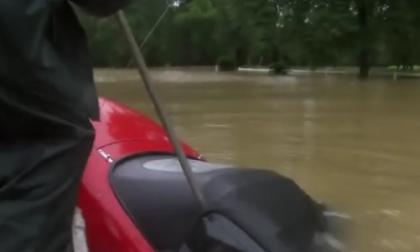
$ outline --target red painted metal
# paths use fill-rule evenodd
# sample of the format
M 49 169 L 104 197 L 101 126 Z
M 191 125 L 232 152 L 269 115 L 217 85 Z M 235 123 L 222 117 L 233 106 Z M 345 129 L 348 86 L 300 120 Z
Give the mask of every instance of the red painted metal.
M 78 200 L 78 206 L 82 213 L 85 222 L 87 243 L 90 252 L 150 252 L 154 251 L 141 233 L 135 226 L 115 197 L 108 180 L 108 174 L 111 164 L 97 151 L 102 150 L 114 161 L 133 153 L 160 152 L 169 152 L 173 153 L 173 149 L 161 126 L 140 113 L 125 106 L 105 98 L 100 98 L 101 122 L 93 122 L 96 132 L 96 137 L 93 149 L 85 170 L 80 188 Z M 199 158 L 199 154 L 182 142 L 182 147 L 188 156 Z

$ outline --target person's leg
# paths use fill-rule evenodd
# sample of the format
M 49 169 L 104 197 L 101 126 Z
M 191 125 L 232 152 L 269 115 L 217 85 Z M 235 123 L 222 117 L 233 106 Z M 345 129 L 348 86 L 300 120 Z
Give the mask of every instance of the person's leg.
M 47 129 L 38 131 L 46 136 L 48 131 L 61 132 L 42 139 L 34 138 L 27 141 L 22 140 L 5 143 L 0 142 L 0 252 L 65 252 L 71 240 L 72 223 L 79 183 L 90 152 L 91 153 L 94 137 L 94 131 L 87 117 L 78 118 L 77 123 L 60 125 L 55 128 L 54 124 L 46 124 Z

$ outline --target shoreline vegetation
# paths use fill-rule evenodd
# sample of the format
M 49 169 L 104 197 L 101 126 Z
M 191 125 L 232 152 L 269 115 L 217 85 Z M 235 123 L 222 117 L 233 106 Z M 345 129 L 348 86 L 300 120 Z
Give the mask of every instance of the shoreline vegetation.
M 308 70 L 297 66 L 303 66 L 317 70 L 310 73 L 321 73 L 326 66 L 357 66 L 357 77 L 363 80 L 376 74 L 375 66 L 396 66 L 407 71 L 394 71 L 385 68 L 384 75 L 411 76 L 415 65 L 420 65 L 420 11 L 420 1 L 344 0 L 313 0 L 309 1 L 273 0 L 145 0 L 131 3 L 125 10 L 126 16 L 136 39 L 149 66 L 189 66 L 222 65 L 235 69 L 239 66 L 270 66 L 277 69 Z M 79 16 L 89 38 L 93 65 L 99 67 L 133 67 L 132 55 L 127 45 L 126 40 L 114 18 L 96 19 L 79 12 Z M 328 71 L 345 71 L 353 74 L 355 70 L 342 70 L 338 67 Z
M 149 69 L 154 72 L 157 71 L 174 71 L 197 72 L 204 72 L 209 73 L 214 72 L 218 72 L 226 74 L 243 73 L 254 75 L 274 75 L 273 70 L 268 67 L 260 66 L 244 66 L 228 70 L 230 71 L 220 71 L 217 66 L 161 66 L 159 67 L 150 67 Z M 311 69 L 307 67 L 292 67 L 285 70 L 281 75 L 301 76 L 318 75 L 354 76 L 357 77 L 359 73 L 359 68 L 355 66 L 353 67 L 322 67 L 314 69 Z M 416 66 L 411 70 L 399 70 L 395 67 L 372 67 L 370 73 L 370 77 L 383 77 L 395 79 L 404 78 L 420 78 L 420 67 Z M 136 69 L 132 67 L 126 68 L 106 68 L 95 68 L 95 72 L 114 71 L 128 71 Z

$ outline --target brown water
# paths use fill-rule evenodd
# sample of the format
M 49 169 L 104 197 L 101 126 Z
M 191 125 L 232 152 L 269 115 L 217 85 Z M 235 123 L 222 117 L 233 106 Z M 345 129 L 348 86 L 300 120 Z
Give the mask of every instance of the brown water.
M 351 79 L 328 77 L 279 77 L 217 74 L 211 72 L 153 71 L 153 78 L 158 81 L 158 89 L 181 137 L 210 160 L 234 164 L 269 168 L 292 178 L 311 195 L 350 215 L 354 223 L 355 239 L 354 252 L 420 251 L 420 80 L 407 80 L 396 82 L 389 80 L 376 80 L 361 84 Z M 154 117 L 153 110 L 144 90 L 137 80 L 137 73 L 133 71 L 116 71 L 102 70 L 97 72 L 99 90 L 102 95 L 118 100 Z

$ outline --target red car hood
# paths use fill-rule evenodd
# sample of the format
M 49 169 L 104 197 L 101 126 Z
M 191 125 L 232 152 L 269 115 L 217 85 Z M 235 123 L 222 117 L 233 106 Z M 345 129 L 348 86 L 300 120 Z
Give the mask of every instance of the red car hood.
M 100 112 L 100 117 L 101 121 L 97 122 L 92 122 L 96 131 L 96 136 L 94 144 L 95 148 L 100 148 L 119 142 L 133 141 L 140 140 L 138 141 L 163 142 L 169 142 L 164 131 L 161 126 L 144 115 L 126 106 L 108 99 L 103 97 L 99 98 Z

